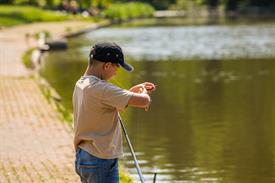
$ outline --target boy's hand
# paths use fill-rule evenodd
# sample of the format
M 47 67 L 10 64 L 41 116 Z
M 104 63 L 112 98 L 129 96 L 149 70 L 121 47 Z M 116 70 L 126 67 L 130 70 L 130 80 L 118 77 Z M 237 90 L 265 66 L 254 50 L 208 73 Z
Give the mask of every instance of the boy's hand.
M 139 84 L 137 85 L 136 85 L 129 89 L 129 91 L 136 93 L 143 93 L 145 89 L 144 85 L 143 84 Z
M 129 89 L 129 91 L 136 93 L 142 93 L 146 91 L 146 93 L 150 94 L 152 92 L 156 89 L 156 85 L 155 85 L 152 83 L 148 82 L 144 82 L 144 83 L 136 85 Z
M 149 94 L 156 90 L 156 85 L 152 83 L 148 82 L 146 82 L 136 85 L 129 89 L 129 91 L 136 93 L 141 93 L 139 94 L 144 93 Z M 150 102 L 144 109 L 146 110 L 144 111 L 148 111 L 149 109 L 150 103 L 151 103 L 151 99 L 150 98 Z
M 145 82 L 141 84 L 145 87 L 145 89 L 147 90 L 147 94 L 148 92 L 149 94 L 154 91 L 155 91 L 156 87 L 156 85 L 152 83 L 148 82 Z

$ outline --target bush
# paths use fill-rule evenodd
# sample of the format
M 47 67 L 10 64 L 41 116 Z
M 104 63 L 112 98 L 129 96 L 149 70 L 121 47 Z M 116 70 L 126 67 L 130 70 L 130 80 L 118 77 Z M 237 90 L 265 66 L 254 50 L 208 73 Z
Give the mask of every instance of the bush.
M 103 12 L 103 16 L 109 19 L 113 20 L 117 20 L 121 21 L 126 20 L 137 18 L 141 18 L 152 17 L 154 13 L 154 9 L 151 5 L 143 3 L 137 2 L 130 2 L 132 3 L 127 3 L 121 4 L 123 3 L 117 3 L 112 5 L 104 11 Z
M 39 21 L 59 21 L 67 19 L 67 17 L 58 13 L 51 11 L 43 10 L 35 7 L 29 6 L 0 6 L 0 17 L 3 18 L 12 18 L 12 19 L 20 21 L 24 23 Z

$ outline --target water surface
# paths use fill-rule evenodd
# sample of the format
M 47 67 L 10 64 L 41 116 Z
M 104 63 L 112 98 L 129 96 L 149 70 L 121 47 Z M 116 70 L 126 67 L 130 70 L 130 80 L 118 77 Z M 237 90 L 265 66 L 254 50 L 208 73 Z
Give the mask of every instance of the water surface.
M 158 85 L 156 92 L 152 94 L 152 104 L 150 109 L 147 113 L 140 109 L 127 108 L 122 115 L 147 181 L 152 180 L 154 169 L 158 172 L 157 182 L 206 182 L 255 183 L 263 182 L 267 183 L 275 181 L 274 160 L 275 147 L 273 131 L 275 122 L 275 76 L 274 72 L 275 62 L 273 50 L 275 43 L 275 27 L 270 25 L 248 26 L 218 26 L 138 28 L 111 28 L 99 30 L 71 40 L 69 44 L 70 49 L 65 52 L 54 52 L 46 56 L 46 61 L 43 66 L 42 73 L 57 90 L 63 99 L 63 104 L 71 110 L 71 97 L 74 83 L 84 72 L 87 62 L 88 49 L 91 44 L 99 40 L 112 40 L 118 42 L 126 52 L 128 61 L 135 67 L 135 72 L 130 74 L 121 70 L 112 82 L 124 88 L 128 88 L 133 85 L 145 81 L 152 81 Z M 125 155 L 123 162 L 132 175 L 138 178 L 128 149 L 125 143 Z

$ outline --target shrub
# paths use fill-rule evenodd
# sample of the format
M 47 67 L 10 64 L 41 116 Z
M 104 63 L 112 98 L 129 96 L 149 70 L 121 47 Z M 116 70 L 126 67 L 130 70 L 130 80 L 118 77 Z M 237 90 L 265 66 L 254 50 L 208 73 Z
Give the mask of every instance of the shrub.
M 104 11 L 103 12 L 103 16 L 109 19 L 113 20 L 117 20 L 121 21 L 126 20 L 137 18 L 142 18 L 149 17 L 153 16 L 154 12 L 154 8 L 150 5 L 145 3 L 135 2 L 130 2 L 132 3 L 127 3 L 121 4 L 123 3 L 117 3 L 112 5 Z

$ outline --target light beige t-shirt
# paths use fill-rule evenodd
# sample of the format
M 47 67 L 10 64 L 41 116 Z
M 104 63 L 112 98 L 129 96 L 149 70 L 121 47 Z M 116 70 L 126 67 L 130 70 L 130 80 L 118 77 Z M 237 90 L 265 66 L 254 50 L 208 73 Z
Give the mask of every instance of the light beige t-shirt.
M 74 125 L 74 133 L 75 131 L 74 144 L 75 148 L 79 147 L 85 150 L 95 156 L 104 159 L 112 159 L 120 157 L 123 153 L 123 149 L 121 129 L 118 119 L 118 110 L 124 109 L 127 105 L 129 100 L 133 94 L 132 92 L 119 88 L 104 80 L 102 80 L 94 76 L 83 76 L 76 83 L 73 95 Z

